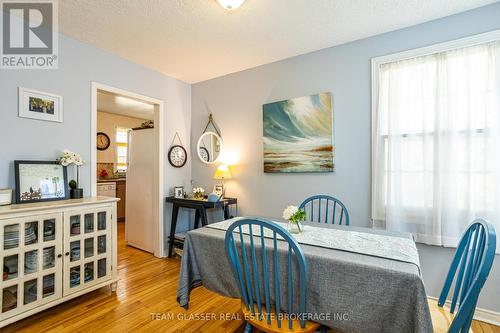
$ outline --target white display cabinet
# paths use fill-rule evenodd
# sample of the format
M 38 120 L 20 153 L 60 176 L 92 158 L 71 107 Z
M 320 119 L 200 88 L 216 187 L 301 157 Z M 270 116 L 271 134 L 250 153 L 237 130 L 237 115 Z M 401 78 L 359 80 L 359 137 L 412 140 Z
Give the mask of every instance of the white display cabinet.
M 96 197 L 43 203 L 16 205 L 0 207 L 0 256 L 2 277 L 0 281 L 0 327 L 4 326 L 55 305 L 107 285 L 111 286 L 113 292 L 116 288 L 117 246 L 116 213 L 116 198 Z

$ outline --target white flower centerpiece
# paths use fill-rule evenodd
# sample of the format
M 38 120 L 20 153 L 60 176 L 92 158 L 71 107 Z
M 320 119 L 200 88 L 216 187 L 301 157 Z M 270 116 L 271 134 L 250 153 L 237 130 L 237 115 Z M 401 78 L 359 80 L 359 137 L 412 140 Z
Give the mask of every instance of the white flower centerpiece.
M 193 188 L 193 195 L 195 199 L 202 199 L 204 198 L 204 194 L 205 190 L 201 187 L 195 187 L 197 188 Z
M 286 208 L 283 212 L 283 216 L 282 217 L 287 220 L 288 220 L 288 228 L 291 233 L 300 233 L 304 230 L 302 222 L 305 221 L 306 215 L 305 211 L 301 209 L 300 209 L 296 206 L 291 205 Z
M 83 189 L 79 187 L 79 167 L 85 164 L 85 162 L 79 154 L 65 149 L 62 154 L 57 160 L 58 163 L 64 166 L 75 165 L 76 167 L 76 180 L 71 180 L 68 184 L 70 188 L 70 196 L 72 199 L 83 198 Z

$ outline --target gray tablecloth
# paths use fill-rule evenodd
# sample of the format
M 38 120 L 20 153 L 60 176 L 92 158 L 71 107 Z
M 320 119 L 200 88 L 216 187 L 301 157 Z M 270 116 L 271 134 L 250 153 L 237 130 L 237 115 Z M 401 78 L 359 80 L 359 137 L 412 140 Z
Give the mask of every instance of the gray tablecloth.
M 360 254 L 306 245 L 301 245 L 308 264 L 308 288 L 307 311 L 316 315 L 315 321 L 342 332 L 432 332 L 432 324 L 423 283 L 418 266 L 414 264 Z M 225 253 L 224 239 L 225 231 L 205 227 L 187 233 L 185 241 L 178 286 L 177 301 L 183 308 L 188 308 L 190 289 L 202 284 L 208 289 L 224 296 L 239 298 L 240 294 Z M 320 225 L 324 227 L 337 228 L 411 238 L 411 234 L 395 233 L 365 228 Z M 286 244 L 279 242 L 283 246 L 280 255 L 280 272 L 286 271 Z M 282 288 L 282 292 L 286 293 L 286 288 Z

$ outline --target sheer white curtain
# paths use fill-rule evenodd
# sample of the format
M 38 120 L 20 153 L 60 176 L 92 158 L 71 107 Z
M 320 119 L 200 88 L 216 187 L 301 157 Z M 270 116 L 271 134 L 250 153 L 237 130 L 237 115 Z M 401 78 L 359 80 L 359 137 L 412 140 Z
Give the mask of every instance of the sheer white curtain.
M 434 245 L 455 246 L 469 223 L 475 218 L 483 217 L 495 225 L 496 230 L 500 233 L 500 42 L 496 41 L 440 53 L 384 64 L 379 67 L 379 82 L 378 103 L 374 115 L 373 146 L 372 220 L 386 225 L 387 229 L 411 232 L 415 235 L 417 241 Z

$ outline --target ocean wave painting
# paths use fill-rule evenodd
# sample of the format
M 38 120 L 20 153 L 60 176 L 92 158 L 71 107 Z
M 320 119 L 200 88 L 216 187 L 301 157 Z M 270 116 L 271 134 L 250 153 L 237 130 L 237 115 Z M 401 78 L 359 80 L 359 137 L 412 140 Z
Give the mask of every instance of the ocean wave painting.
M 270 173 L 319 172 L 333 172 L 334 166 L 333 112 L 331 92 L 318 94 L 265 104 L 263 106 L 264 161 L 264 172 Z

